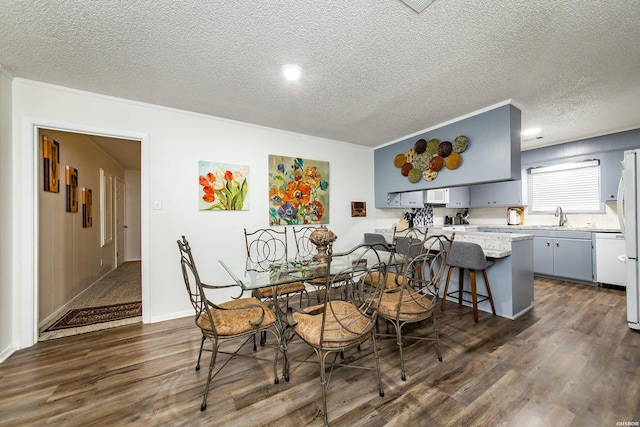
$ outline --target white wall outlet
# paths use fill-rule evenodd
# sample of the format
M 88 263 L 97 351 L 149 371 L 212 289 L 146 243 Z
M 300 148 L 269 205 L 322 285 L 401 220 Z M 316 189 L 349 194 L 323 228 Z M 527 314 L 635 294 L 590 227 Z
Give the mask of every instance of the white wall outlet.
M 157 210 L 161 210 L 162 208 L 162 201 L 160 200 L 155 200 L 154 205 L 154 209 Z

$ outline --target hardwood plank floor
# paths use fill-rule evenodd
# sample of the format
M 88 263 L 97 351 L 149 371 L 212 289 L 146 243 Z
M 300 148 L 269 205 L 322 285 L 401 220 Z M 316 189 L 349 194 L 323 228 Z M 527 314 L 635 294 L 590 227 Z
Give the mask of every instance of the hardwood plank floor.
M 617 422 L 640 422 L 640 334 L 625 326 L 625 292 L 536 277 L 534 310 L 514 321 L 481 312 L 479 324 L 474 324 L 471 310 L 448 301 L 444 313 L 438 314 L 444 362 L 438 363 L 433 343 L 407 342 L 405 352 L 408 381 L 401 382 L 394 339 L 379 340 L 385 397 L 379 397 L 374 373 L 338 367 L 333 373 L 328 397 L 330 423 L 335 426 L 499 426 L 615 426 Z M 154 425 L 279 426 L 321 425 L 321 391 L 316 364 L 293 365 L 290 382 L 273 383 L 271 363 L 237 357 L 214 379 L 206 412 L 199 411 L 210 352 L 203 353 L 203 370 L 194 371 L 201 336 L 190 317 L 153 324 L 138 324 L 42 342 L 14 354 L 0 366 L 0 425 Z M 291 357 L 302 358 L 310 354 L 307 346 L 293 343 Z M 268 344 L 257 353 L 268 358 L 274 350 Z M 359 359 L 363 352 L 346 353 L 347 360 Z M 428 322 L 418 328 L 432 328 Z M 242 353 L 253 354 L 249 346 Z M 219 363 L 227 358 L 221 354 Z

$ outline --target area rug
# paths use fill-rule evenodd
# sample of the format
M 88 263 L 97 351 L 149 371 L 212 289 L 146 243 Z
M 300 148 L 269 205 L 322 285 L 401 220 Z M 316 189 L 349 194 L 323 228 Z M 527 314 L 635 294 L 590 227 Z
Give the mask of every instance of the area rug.
M 108 322 L 141 316 L 142 312 L 142 302 L 133 302 L 110 305 L 98 307 L 83 308 L 70 310 L 63 316 L 45 330 L 45 332 L 90 325 L 100 323 Z

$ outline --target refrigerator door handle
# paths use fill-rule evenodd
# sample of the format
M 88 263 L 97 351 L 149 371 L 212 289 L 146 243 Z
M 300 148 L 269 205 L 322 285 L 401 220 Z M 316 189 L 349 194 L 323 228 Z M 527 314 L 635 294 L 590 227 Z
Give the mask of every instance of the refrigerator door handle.
M 624 212 L 624 177 L 625 176 L 621 175 L 618 188 L 617 195 L 617 213 L 620 226 L 622 234 L 626 237 L 626 226 Z

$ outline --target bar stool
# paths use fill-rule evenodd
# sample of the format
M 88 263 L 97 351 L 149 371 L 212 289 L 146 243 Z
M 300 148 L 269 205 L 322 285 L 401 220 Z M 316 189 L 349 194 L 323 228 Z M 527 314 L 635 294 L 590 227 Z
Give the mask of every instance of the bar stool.
M 495 263 L 493 260 L 488 260 L 485 256 L 481 246 L 475 243 L 457 241 L 452 243 L 451 249 L 447 260 L 448 270 L 446 283 L 441 305 L 443 311 L 447 296 L 452 296 L 457 293 L 459 305 L 463 301 L 472 303 L 473 307 L 474 321 L 478 323 L 478 303 L 489 300 L 494 316 L 496 313 L 486 269 Z M 479 295 L 477 292 L 476 279 L 476 271 L 482 271 L 486 285 L 487 295 Z M 459 285 L 458 290 L 447 294 L 450 280 L 454 268 L 459 268 Z M 471 288 L 471 292 L 463 290 L 463 285 L 464 269 L 468 269 L 470 274 Z M 462 298 L 462 293 L 470 293 L 472 298 L 471 302 Z

